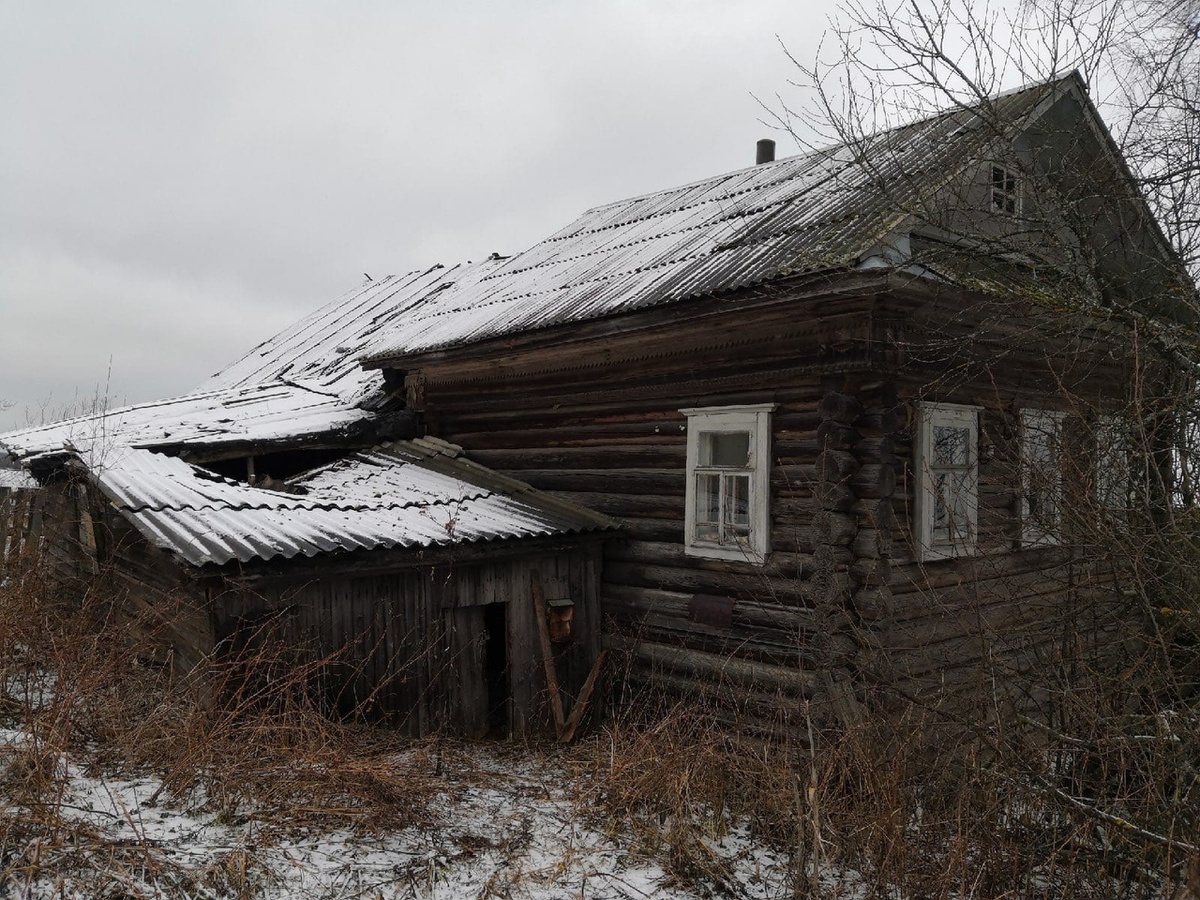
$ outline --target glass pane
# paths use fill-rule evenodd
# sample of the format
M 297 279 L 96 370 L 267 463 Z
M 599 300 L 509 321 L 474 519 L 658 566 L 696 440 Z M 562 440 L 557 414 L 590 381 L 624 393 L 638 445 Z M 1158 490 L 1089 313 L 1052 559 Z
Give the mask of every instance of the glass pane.
M 950 515 L 948 525 L 950 537 L 958 539 L 967 539 L 969 532 L 969 491 L 971 480 L 969 473 L 965 472 L 950 473 L 949 479 L 950 491 L 947 500 Z
M 700 465 L 742 468 L 748 467 L 749 461 L 750 434 L 746 432 L 711 432 L 700 434 Z
M 750 480 L 748 475 L 727 475 L 725 479 L 725 512 L 726 524 L 749 529 L 749 484 Z
M 720 524 L 720 502 L 719 498 L 720 486 L 720 476 L 716 474 L 698 474 L 697 479 L 696 504 L 696 524 Z
M 947 498 L 947 473 L 934 473 L 934 495 L 933 528 L 935 534 L 946 531 L 949 517 Z
M 933 466 L 956 466 L 969 464 L 969 448 L 970 428 L 935 425 L 933 429 Z

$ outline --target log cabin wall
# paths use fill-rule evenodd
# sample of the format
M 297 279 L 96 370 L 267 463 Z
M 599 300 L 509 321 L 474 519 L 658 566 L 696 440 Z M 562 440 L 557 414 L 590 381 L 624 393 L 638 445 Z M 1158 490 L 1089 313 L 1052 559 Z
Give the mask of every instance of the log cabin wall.
M 1103 408 L 1128 380 L 1128 361 L 1107 357 L 1112 341 L 1078 329 L 1067 342 L 1060 326 L 1049 331 L 956 289 L 948 299 L 926 285 L 889 291 L 794 301 L 793 306 L 698 315 L 600 336 L 582 335 L 512 347 L 406 361 L 410 403 L 423 415 L 430 433 L 459 444 L 477 461 L 620 519 L 625 539 L 610 541 L 605 554 L 602 595 L 614 642 L 631 649 L 631 676 L 677 693 L 718 693 L 756 720 L 796 711 L 805 698 L 840 715 L 858 715 L 855 701 L 938 696 L 965 707 L 1006 677 L 1058 662 L 1068 642 L 1100 646 L 1120 632 L 1120 614 L 1110 602 L 1114 596 L 1107 573 L 1073 547 L 1019 549 L 1014 541 L 1017 485 L 1015 411 L 1021 405 L 1056 408 L 1068 395 Z M 680 408 L 772 403 L 771 554 L 765 566 L 690 557 L 684 549 L 686 422 Z M 996 447 L 980 474 L 980 551 L 973 558 L 920 564 L 912 553 L 912 403 L 919 399 L 984 405 L 982 432 Z M 697 594 L 733 598 L 732 622 L 716 626 L 697 617 Z
M 550 730 L 549 692 L 533 597 L 534 574 L 546 601 L 572 600 L 570 635 L 551 644 L 555 670 L 565 709 L 573 709 L 600 647 L 599 546 L 593 541 L 553 550 L 515 547 L 488 549 L 495 559 L 463 563 L 424 564 L 412 553 L 407 568 L 372 561 L 371 552 L 350 561 L 330 561 L 323 569 L 288 573 L 285 563 L 277 576 L 246 581 L 214 581 L 209 587 L 222 652 L 272 653 L 286 647 L 290 666 L 308 666 L 333 710 L 387 722 L 414 736 L 440 732 L 525 736 Z
M 654 683 L 660 698 L 719 694 L 744 721 L 768 725 L 798 712 L 807 698 L 825 710 L 829 701 L 854 703 L 846 689 L 861 647 L 847 617 L 846 598 L 827 594 L 815 576 L 832 566 L 841 584 L 851 561 L 851 548 L 813 530 L 819 508 L 821 426 L 831 415 L 821 407 L 827 393 L 822 371 L 864 366 L 868 317 L 856 312 L 865 296 L 836 297 L 807 320 L 790 307 L 756 311 L 750 327 L 743 312 L 671 325 L 652 334 L 624 335 L 461 364 L 429 365 L 409 374 L 410 399 L 423 412 L 429 433 L 458 444 L 477 462 L 619 519 L 624 534 L 607 542 L 601 593 L 612 642 L 629 650 L 629 674 L 634 681 Z M 684 546 L 687 422 L 681 408 L 773 403 L 770 554 L 766 565 L 688 556 Z M 734 600 L 729 623 L 714 623 L 700 607 L 707 596 Z
M 1073 658 L 1082 672 L 1113 666 L 1129 638 L 1135 615 L 1118 589 L 1108 549 L 1064 523 L 1060 543 L 1035 547 L 1021 541 L 1021 471 L 1018 421 L 1021 408 L 1055 409 L 1080 418 L 1122 405 L 1129 392 L 1129 368 L 1109 355 L 1104 362 L 1034 344 L 1019 350 L 980 352 L 954 366 L 910 366 L 882 381 L 882 390 L 863 384 L 854 389 L 866 408 L 880 411 L 883 442 L 859 442 L 857 457 L 891 465 L 895 476 L 889 504 L 891 523 L 886 552 L 869 540 L 864 548 L 861 528 L 853 544 L 858 568 L 877 548 L 880 561 L 871 593 L 854 596 L 860 626 L 879 651 L 863 674 L 887 698 L 946 704 L 956 710 L 994 710 L 1003 705 L 1051 719 L 1063 691 L 1080 686 L 1065 681 Z M 912 534 L 917 478 L 913 466 L 915 411 L 921 401 L 979 406 L 979 468 L 976 552 L 963 558 L 920 561 Z M 1067 457 L 1067 498 L 1087 489 L 1080 471 L 1088 465 L 1088 453 Z

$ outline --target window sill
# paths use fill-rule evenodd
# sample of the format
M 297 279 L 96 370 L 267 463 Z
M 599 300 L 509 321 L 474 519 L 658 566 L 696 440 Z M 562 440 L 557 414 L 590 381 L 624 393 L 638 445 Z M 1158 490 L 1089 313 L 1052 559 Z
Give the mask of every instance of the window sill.
M 747 547 L 733 547 L 714 544 L 692 543 L 685 546 L 685 554 L 692 557 L 739 561 L 761 566 L 765 564 L 766 554 Z

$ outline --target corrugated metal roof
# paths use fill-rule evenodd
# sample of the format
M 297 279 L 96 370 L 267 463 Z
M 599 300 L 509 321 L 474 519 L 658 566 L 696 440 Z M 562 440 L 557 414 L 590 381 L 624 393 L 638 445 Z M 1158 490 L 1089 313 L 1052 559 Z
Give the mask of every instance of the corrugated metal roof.
M 965 109 L 867 138 L 857 147 L 836 146 L 589 210 L 574 222 L 476 280 L 463 280 L 414 307 L 378 340 L 365 359 L 378 361 L 544 327 L 603 317 L 696 296 L 713 295 L 791 275 L 851 266 L 873 251 L 952 174 L 998 139 L 979 114 Z M 1016 91 L 993 100 L 999 120 L 1016 123 L 1030 113 L 1057 83 Z
M 575 505 L 556 499 L 459 457 L 459 448 L 431 438 L 391 444 L 356 454 L 290 481 L 285 491 L 239 483 L 156 452 L 101 442 L 75 451 L 83 467 L 112 503 L 147 539 L 194 565 L 212 564 L 375 548 L 416 547 L 584 532 L 613 527 L 611 520 Z
M 38 482 L 23 470 L 0 467 L 0 490 L 32 490 L 39 487 Z
M 517 256 L 393 276 L 356 288 L 267 341 L 187 395 L 1 435 L 0 446 L 17 459 L 61 451 L 75 440 L 100 435 L 140 448 L 271 441 L 337 431 L 367 420 L 382 383 L 377 372 L 361 369 L 359 359 L 386 359 L 539 328 L 599 318 L 696 296 L 713 295 L 786 276 L 853 265 L 893 234 L 915 197 L 931 191 L 965 161 L 978 157 L 997 137 L 976 112 L 960 110 L 866 139 L 853 151 L 842 145 L 595 208 Z M 993 101 L 999 121 L 1018 122 L 1069 79 L 1003 95 Z
M 0 446 L 17 459 L 58 452 L 75 443 L 91 443 L 101 437 L 134 447 L 149 448 L 181 444 L 197 446 L 245 442 L 265 442 L 336 432 L 369 419 L 371 402 L 383 386 L 380 373 L 362 369 L 357 359 L 376 336 L 425 299 L 460 279 L 477 280 L 499 264 L 491 259 L 478 263 L 432 269 L 368 283 L 331 302 L 254 349 L 189 394 L 0 434 Z

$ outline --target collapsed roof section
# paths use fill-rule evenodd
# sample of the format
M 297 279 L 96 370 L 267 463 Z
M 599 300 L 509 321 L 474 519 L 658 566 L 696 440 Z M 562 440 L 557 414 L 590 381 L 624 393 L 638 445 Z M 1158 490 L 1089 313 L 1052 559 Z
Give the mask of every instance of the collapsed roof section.
M 294 479 L 278 490 L 230 480 L 174 458 L 146 450 L 101 443 L 73 451 L 80 467 L 125 518 L 149 541 L 195 566 L 386 548 L 421 548 L 529 537 L 549 537 L 607 530 L 615 525 L 605 517 L 538 491 L 524 483 L 500 475 L 462 458 L 459 447 L 439 440 L 422 439 L 386 445 L 358 453 Z
M 0 444 L 15 460 L 24 461 L 42 454 L 60 454 L 73 444 L 110 440 L 135 448 L 208 448 L 234 444 L 273 443 L 354 430 L 369 424 L 382 400 L 383 380 L 378 373 L 362 369 L 357 359 L 376 336 L 410 313 L 412 309 L 460 280 L 475 281 L 497 267 L 496 259 L 445 268 L 441 267 L 367 283 L 330 303 L 260 345 L 187 395 L 114 409 L 0 435 Z

